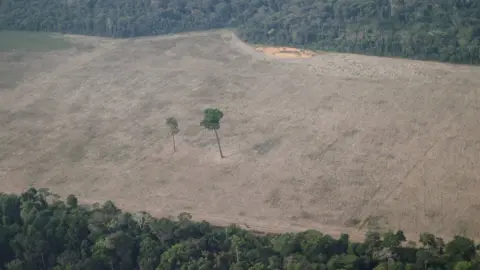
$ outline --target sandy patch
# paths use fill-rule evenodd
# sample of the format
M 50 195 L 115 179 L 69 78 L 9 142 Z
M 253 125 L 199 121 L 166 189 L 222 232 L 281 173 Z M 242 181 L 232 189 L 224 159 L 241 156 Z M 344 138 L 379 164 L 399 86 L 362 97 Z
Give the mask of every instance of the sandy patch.
M 257 46 L 256 51 L 265 53 L 267 55 L 279 58 L 286 59 L 310 58 L 316 55 L 317 54 L 311 51 L 296 48 L 288 47 L 258 47 Z

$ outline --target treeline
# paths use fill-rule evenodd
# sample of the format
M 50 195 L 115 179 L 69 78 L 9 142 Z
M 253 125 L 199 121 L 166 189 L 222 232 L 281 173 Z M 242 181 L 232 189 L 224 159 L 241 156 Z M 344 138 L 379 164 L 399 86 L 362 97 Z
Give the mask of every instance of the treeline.
M 308 0 L 299 0 L 291 4 L 270 8 L 260 8 L 266 12 L 260 11 L 247 22 L 239 27 L 243 37 L 254 42 L 268 43 L 289 44 L 315 49 L 349 52 L 385 56 L 406 57 L 415 59 L 444 61 L 462 63 L 480 63 L 480 1 L 468 0 L 328 0 L 321 1 Z
M 40 31 L 54 31 L 67 33 L 116 37 L 132 37 L 221 28 L 237 28 L 239 35 L 250 42 L 300 46 L 305 48 L 401 57 L 464 63 L 480 63 L 480 1 L 472 0 L 187 0 L 1 0 L 0 5 L 0 29 Z
M 32 188 L 20 195 L 0 194 L 0 269 L 36 270 L 41 269 L 86 269 L 90 270 L 103 269 L 154 269 L 165 270 L 174 269 L 197 270 L 231 269 L 268 270 L 282 269 L 291 270 L 353 270 L 357 269 L 394 270 L 448 270 L 472 270 L 480 268 L 480 257 L 472 240 L 458 236 L 448 243 L 430 234 L 422 234 L 419 241 L 421 245 L 417 247 L 407 242 L 401 231 L 381 234 L 374 232 L 367 233 L 364 243 L 351 242 L 345 233 L 338 240 L 313 230 L 297 233 L 289 233 L 278 235 L 257 235 L 233 226 L 226 228 L 215 227 L 206 222 L 193 222 L 190 215 L 186 213 L 179 215 L 178 220 L 156 219 L 145 213 L 124 213 L 110 201 L 102 205 L 80 206 L 76 198 L 70 194 L 64 202 L 44 189 L 37 190 Z

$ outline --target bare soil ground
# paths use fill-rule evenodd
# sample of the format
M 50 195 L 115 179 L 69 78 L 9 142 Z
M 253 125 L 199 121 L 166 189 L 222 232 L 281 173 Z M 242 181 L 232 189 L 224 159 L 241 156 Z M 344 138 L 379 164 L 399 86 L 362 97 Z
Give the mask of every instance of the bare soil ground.
M 16 61 L 13 53 L 1 53 L 0 66 L 8 65 L 22 74 L 21 79 L 0 86 L 0 166 L 1 192 L 18 192 L 30 186 L 46 187 L 61 195 L 75 194 L 85 202 L 102 202 L 109 199 L 128 210 L 144 210 L 160 216 L 189 212 L 196 218 L 223 225 L 237 223 L 251 229 L 276 232 L 313 228 L 335 235 L 343 231 L 358 240 L 367 229 L 402 229 L 415 237 L 424 230 L 444 237 L 459 233 L 480 240 L 480 132 L 479 101 L 480 69 L 476 67 L 342 54 L 326 53 L 307 59 L 269 59 L 228 32 L 209 32 L 160 37 L 117 40 L 71 36 L 71 40 L 88 46 L 28 55 Z M 212 106 L 220 108 L 225 114 L 219 133 L 226 158 L 219 159 L 214 134 L 199 127 L 203 109 Z M 178 118 L 181 131 L 177 138 L 178 152 L 174 154 L 165 121 L 170 115 Z
M 297 59 L 310 58 L 316 55 L 314 52 L 308 50 L 304 50 L 296 48 L 286 47 L 261 47 L 261 46 L 256 48 L 256 51 L 262 52 L 269 56 L 271 56 L 283 59 L 290 59 L 292 58 Z

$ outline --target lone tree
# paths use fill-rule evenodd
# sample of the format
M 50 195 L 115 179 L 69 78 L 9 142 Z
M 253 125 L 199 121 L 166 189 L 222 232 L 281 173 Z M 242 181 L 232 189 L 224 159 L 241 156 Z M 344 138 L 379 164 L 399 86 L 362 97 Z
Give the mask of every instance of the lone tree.
M 178 121 L 173 117 L 170 117 L 166 119 L 166 124 L 169 126 L 172 137 L 173 143 L 173 148 L 174 152 L 176 152 L 175 137 L 175 135 L 179 133 Z
M 200 125 L 209 130 L 213 130 L 215 134 L 220 154 L 221 158 L 224 158 L 221 147 L 219 137 L 217 131 L 220 127 L 220 121 L 223 116 L 223 114 L 219 109 L 215 108 L 208 108 L 204 110 L 204 118 L 201 122 Z

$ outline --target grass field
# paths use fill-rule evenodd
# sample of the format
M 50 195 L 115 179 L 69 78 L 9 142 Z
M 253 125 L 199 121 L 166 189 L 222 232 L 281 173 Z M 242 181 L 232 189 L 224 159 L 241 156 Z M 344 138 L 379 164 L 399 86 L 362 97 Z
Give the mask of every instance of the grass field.
M 60 35 L 48 33 L 27 32 L 5 31 L 0 31 L 0 59 L 1 63 L 0 68 L 0 90 L 15 87 L 29 71 L 33 69 L 38 70 L 32 65 L 32 61 L 41 59 L 45 53 L 68 49 L 74 45 Z M 43 68 L 48 69 L 52 61 L 45 60 L 36 62 L 40 65 L 48 65 Z
M 28 32 L 6 31 L 0 31 L 0 52 L 10 52 L 14 50 L 47 52 L 46 51 L 58 50 L 70 48 L 72 44 L 66 40 L 62 38 L 62 36 L 58 34 L 45 33 L 37 32 Z
M 23 74 L 20 81 L 5 83 L 0 93 L 0 174 L 3 191 L 18 192 L 30 186 L 46 187 L 61 195 L 75 194 L 85 202 L 101 202 L 109 199 L 128 210 L 144 210 L 159 216 L 190 212 L 194 217 L 222 225 L 236 223 L 251 229 L 275 232 L 312 228 L 336 235 L 343 230 L 359 240 L 367 229 L 402 229 L 411 235 L 426 231 L 446 237 L 459 233 L 480 240 L 480 166 L 479 67 L 474 67 L 344 54 L 324 53 L 308 59 L 272 59 L 239 40 L 229 32 L 209 32 L 150 38 L 115 40 L 90 37 L 65 36 L 66 42 L 77 45 L 43 52 L 26 52 L 9 71 Z M 226 158 L 219 159 L 214 134 L 199 127 L 203 109 L 212 106 L 220 108 L 225 114 L 219 133 Z M 177 138 L 178 153 L 174 153 L 164 120 L 174 115 L 179 121 L 181 131 Z M 7 65 L 12 52 L 3 52 L 0 65 Z

